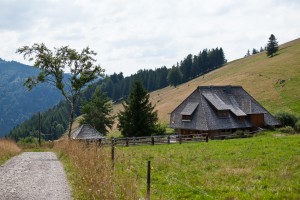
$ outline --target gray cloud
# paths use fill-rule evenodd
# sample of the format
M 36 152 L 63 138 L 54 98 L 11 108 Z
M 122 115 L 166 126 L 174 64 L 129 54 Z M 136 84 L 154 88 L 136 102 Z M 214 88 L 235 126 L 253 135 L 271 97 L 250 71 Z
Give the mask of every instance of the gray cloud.
M 116 0 L 29 0 L 25 1 L 9 0 L 0 0 L 0 37 L 1 43 L 0 56 L 6 60 L 15 59 L 22 62 L 19 56 L 15 55 L 15 49 L 23 45 L 29 45 L 35 42 L 43 42 L 52 47 L 66 45 L 79 49 L 89 46 L 97 52 L 100 63 L 107 68 L 107 73 L 123 71 L 127 74 L 134 73 L 140 68 L 153 68 L 165 65 L 170 67 L 189 53 L 196 54 L 204 48 L 223 47 L 228 60 L 236 59 L 245 55 L 247 49 L 258 48 L 265 45 L 270 34 L 274 33 L 280 43 L 286 42 L 299 37 L 300 27 L 295 25 L 300 19 L 299 10 L 300 4 L 298 0 L 285 1 L 273 0 L 257 0 L 247 1 L 228 0 L 224 1 L 218 0 L 205 1 L 193 0 L 180 1 L 176 0 L 167 0 L 163 1 L 155 0 L 128 1 Z

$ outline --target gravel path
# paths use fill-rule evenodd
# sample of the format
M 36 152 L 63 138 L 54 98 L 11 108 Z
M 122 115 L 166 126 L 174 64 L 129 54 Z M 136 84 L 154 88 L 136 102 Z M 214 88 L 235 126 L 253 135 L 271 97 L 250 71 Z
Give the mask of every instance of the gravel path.
M 66 180 L 66 176 L 64 172 L 62 164 L 58 160 L 55 154 L 51 152 L 26 152 L 7 161 L 4 165 L 0 166 L 0 200 L 67 200 L 71 199 L 71 194 L 69 186 Z

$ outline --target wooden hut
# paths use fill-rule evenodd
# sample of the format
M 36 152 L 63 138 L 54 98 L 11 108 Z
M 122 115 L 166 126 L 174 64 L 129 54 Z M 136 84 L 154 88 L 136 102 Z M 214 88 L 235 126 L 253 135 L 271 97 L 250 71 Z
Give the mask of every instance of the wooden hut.
M 281 124 L 261 105 L 249 94 L 240 86 L 200 86 L 177 107 L 171 112 L 170 119 L 170 127 L 176 129 L 179 134 L 192 134 L 207 133 L 211 136 L 231 134 L 237 130 L 255 131 L 261 127 L 277 126 Z

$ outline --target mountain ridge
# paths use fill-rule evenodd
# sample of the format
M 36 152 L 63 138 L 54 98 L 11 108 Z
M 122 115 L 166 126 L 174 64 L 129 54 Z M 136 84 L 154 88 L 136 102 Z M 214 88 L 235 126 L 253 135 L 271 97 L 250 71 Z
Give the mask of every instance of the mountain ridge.
M 61 95 L 57 89 L 47 84 L 42 84 L 33 89 L 29 92 L 23 85 L 27 77 L 32 76 L 36 76 L 39 72 L 39 70 L 31 66 L 27 65 L 14 61 L 6 61 L 0 58 L 0 95 L 0 137 L 6 135 L 11 129 L 24 121 L 37 112 L 42 111 L 53 106 L 58 103 L 61 98 Z

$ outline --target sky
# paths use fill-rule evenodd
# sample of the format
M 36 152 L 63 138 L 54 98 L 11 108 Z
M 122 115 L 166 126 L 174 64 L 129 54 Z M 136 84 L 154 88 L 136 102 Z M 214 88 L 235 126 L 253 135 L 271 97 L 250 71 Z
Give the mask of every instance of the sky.
M 178 0 L 49 0 L 0 0 L 0 58 L 8 61 L 13 60 L 27 64 L 31 64 L 20 55 L 16 53 L 16 49 L 22 46 L 37 43 L 44 43 L 50 48 L 66 46 L 66 45 L 79 51 L 88 46 L 98 53 L 96 57 L 97 61 L 105 70 L 107 74 L 123 72 L 127 76 L 141 69 L 154 69 L 163 66 L 170 67 L 183 59 L 189 54 L 198 54 L 201 50 L 222 47 L 225 53 L 226 59 L 230 61 L 243 57 L 249 49 L 264 47 L 270 35 L 274 34 L 280 44 L 299 38 L 300 34 L 300 0 Z

